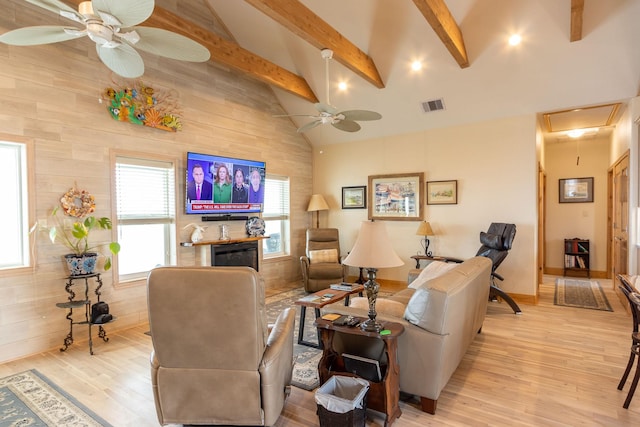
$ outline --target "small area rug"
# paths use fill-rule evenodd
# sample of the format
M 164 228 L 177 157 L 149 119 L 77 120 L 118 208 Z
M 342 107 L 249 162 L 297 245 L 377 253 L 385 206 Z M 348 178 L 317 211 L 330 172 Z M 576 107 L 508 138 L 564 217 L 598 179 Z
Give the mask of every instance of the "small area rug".
M 606 311 L 613 311 L 604 292 L 601 287 L 598 281 L 590 280 L 579 280 L 563 278 L 556 278 L 556 284 L 554 302 L 555 305 Z
M 108 423 L 73 398 L 36 370 L 30 370 L 0 379 L 0 427 L 16 427 L 20 426 L 39 427 L 53 426 L 60 427 L 112 427 Z

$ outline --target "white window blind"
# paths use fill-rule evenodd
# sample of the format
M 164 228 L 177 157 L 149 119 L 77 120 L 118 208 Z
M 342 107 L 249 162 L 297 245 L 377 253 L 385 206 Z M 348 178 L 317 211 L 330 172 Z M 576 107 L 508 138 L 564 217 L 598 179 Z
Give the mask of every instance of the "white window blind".
M 118 220 L 123 223 L 129 220 L 146 219 L 173 219 L 175 215 L 175 181 L 172 163 L 138 159 L 124 158 L 118 157 L 116 167 L 117 205 Z
M 263 219 L 289 219 L 289 181 L 288 177 L 277 176 L 271 175 L 267 175 L 265 182 L 265 202 L 263 212 Z
M 175 169 L 173 163 L 154 160 L 118 156 L 116 160 L 116 198 L 118 241 L 121 245 L 121 250 L 118 256 L 118 272 L 120 281 L 137 280 L 144 278 L 149 270 L 160 265 L 174 265 L 176 257 L 175 244 L 176 239 L 175 222 Z
M 0 269 L 18 268 L 28 266 L 30 261 L 29 252 L 29 240 L 27 179 L 26 144 L 0 141 L 0 184 L 0 200 L 8 201 L 0 211 L 0 233 L 3 237 L 3 243 L 0 247 Z

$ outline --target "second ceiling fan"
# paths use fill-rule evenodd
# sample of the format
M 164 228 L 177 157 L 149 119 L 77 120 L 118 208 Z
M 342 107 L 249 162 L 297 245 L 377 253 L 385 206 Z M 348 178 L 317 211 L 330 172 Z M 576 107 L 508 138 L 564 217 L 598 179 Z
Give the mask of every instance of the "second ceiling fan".
M 286 117 L 299 116 L 308 117 L 314 120 L 297 129 L 297 133 L 303 133 L 321 124 L 330 124 L 337 129 L 348 132 L 356 132 L 362 128 L 356 121 L 369 121 L 382 119 L 382 115 L 374 111 L 362 110 L 356 110 L 338 111 L 338 109 L 330 104 L 329 93 L 329 61 L 333 56 L 333 51 L 329 49 L 323 49 L 321 52 L 322 58 L 325 59 L 325 73 L 326 79 L 325 83 L 326 95 L 326 103 L 319 102 L 313 105 L 318 110 L 318 114 L 314 115 L 303 114 L 299 115 L 284 115 L 275 117 Z

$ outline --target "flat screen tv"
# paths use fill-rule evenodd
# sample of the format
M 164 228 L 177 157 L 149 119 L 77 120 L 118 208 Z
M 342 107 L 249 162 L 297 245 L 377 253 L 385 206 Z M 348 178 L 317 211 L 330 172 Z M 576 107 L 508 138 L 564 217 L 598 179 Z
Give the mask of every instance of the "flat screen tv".
M 188 152 L 187 159 L 185 198 L 185 214 L 207 215 L 212 214 L 257 213 L 262 212 L 264 201 L 264 191 L 266 166 L 265 162 Z

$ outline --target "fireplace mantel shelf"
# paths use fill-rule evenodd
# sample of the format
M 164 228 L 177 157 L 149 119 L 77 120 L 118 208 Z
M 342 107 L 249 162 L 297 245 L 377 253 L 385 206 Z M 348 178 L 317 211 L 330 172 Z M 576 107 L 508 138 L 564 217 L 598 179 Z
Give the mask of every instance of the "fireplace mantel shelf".
M 193 242 L 181 242 L 180 245 L 184 247 L 188 247 L 206 245 L 219 245 L 239 243 L 246 242 L 255 241 L 265 239 L 269 239 L 271 236 L 258 236 L 254 237 L 248 237 L 235 239 L 221 240 L 213 240 Z
M 184 247 L 199 247 L 200 257 L 200 266 L 207 266 L 207 255 L 206 251 L 207 247 L 211 247 L 212 252 L 214 247 L 222 245 L 237 244 L 249 242 L 253 242 L 265 239 L 269 239 L 271 236 L 257 236 L 255 237 L 248 237 L 225 240 L 213 240 L 193 242 L 181 242 L 180 245 Z

